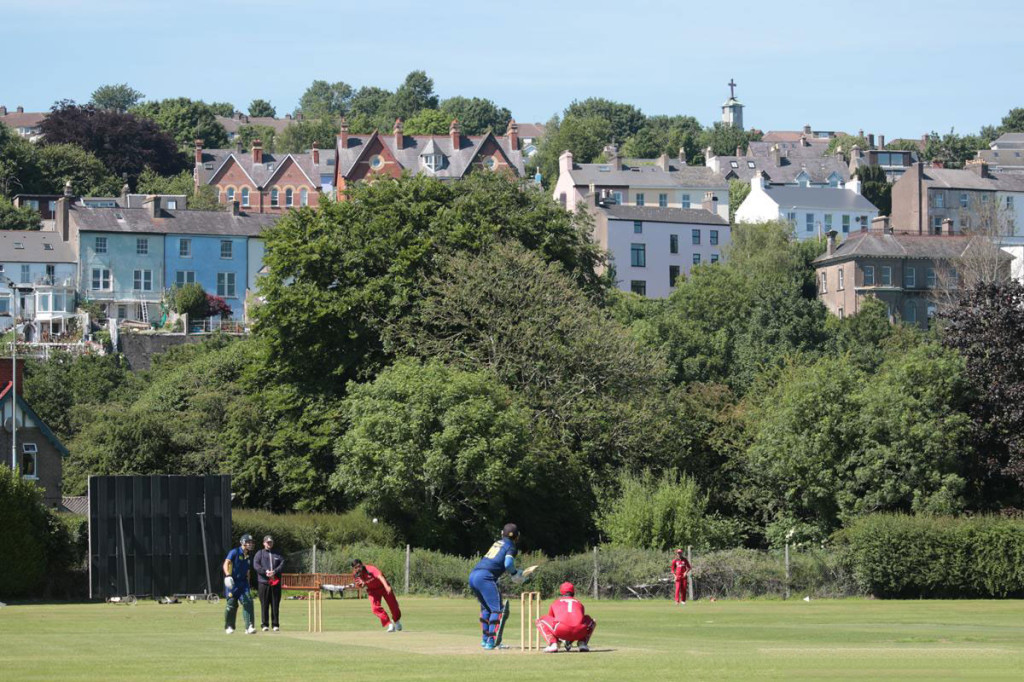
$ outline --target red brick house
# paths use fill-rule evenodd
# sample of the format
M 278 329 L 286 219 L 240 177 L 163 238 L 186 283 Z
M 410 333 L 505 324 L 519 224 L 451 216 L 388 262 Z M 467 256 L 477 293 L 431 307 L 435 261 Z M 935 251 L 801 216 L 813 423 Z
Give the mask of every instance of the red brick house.
M 448 135 L 409 136 L 404 134 L 402 119 L 396 119 L 391 135 L 384 135 L 377 131 L 369 135 L 354 135 L 349 133 L 347 122 L 343 120 L 336 146 L 337 161 L 334 186 L 341 192 L 351 183 L 378 175 L 400 177 L 404 171 L 413 174 L 426 174 L 445 180 L 460 180 L 473 170 L 510 171 L 522 178 L 525 172 L 517 125 L 514 120 L 510 121 L 506 134 L 500 137 L 490 133 L 474 136 L 462 135 L 458 121 L 452 120 Z
M 251 151 L 202 149 L 202 140 L 197 140 L 195 146 L 195 165 L 194 176 L 197 189 L 204 185 L 211 185 L 217 190 L 219 203 L 228 205 L 237 200 L 242 209 L 250 213 L 280 213 L 291 208 L 318 205 L 321 193 L 330 191 L 334 176 L 334 160 L 330 154 L 322 155 L 316 146 L 308 153 L 280 154 L 263 153 L 261 141 L 254 140 Z

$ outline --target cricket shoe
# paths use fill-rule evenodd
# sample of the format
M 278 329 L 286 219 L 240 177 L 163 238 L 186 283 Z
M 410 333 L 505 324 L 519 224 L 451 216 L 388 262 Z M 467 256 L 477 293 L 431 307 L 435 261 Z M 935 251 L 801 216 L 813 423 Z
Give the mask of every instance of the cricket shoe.
M 249 635 L 256 634 L 257 630 L 254 626 L 248 626 L 246 630 L 246 634 Z
M 581 652 L 588 652 L 590 651 L 589 647 L 587 643 L 580 643 L 578 646 L 578 651 Z
M 484 650 L 493 650 L 497 648 L 496 642 L 494 637 L 488 636 L 483 646 Z
M 394 624 L 396 632 L 397 631 L 402 631 L 403 627 L 400 621 L 396 621 Z
M 557 653 L 559 649 L 559 645 L 556 641 L 555 643 L 549 644 L 544 650 L 545 653 Z
M 225 629 L 225 633 L 229 635 L 233 633 L 234 632 L 234 628 L 232 627 L 228 627 Z
M 262 626 L 261 630 L 264 632 L 270 631 L 268 630 L 270 629 L 266 626 Z
M 565 641 L 564 644 L 565 650 L 566 652 L 570 652 L 572 648 L 573 644 L 571 641 Z
M 390 623 L 387 627 L 387 631 L 388 633 L 392 633 L 396 631 L 396 628 L 394 623 Z
M 274 626 L 273 629 L 274 632 L 278 632 L 280 630 L 279 626 Z

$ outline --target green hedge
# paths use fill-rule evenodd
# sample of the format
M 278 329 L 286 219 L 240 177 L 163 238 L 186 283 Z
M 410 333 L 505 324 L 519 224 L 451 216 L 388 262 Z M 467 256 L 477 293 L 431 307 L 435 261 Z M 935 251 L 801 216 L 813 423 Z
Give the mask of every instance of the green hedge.
M 857 520 L 837 536 L 839 549 L 851 567 L 855 580 L 862 589 L 876 596 L 886 598 L 999 598 L 1024 596 L 1024 521 L 992 517 L 958 518 L 879 514 Z
M 358 508 L 342 514 L 308 513 L 275 514 L 267 511 L 238 509 L 232 509 L 232 528 L 233 544 L 243 533 L 250 533 L 256 540 L 257 549 L 263 536 L 269 534 L 274 537 L 276 548 L 285 553 L 299 551 L 317 545 L 322 548 L 337 547 L 359 542 L 364 542 L 387 546 L 397 544 L 397 535 L 392 528 L 383 523 L 374 523 L 362 508 Z

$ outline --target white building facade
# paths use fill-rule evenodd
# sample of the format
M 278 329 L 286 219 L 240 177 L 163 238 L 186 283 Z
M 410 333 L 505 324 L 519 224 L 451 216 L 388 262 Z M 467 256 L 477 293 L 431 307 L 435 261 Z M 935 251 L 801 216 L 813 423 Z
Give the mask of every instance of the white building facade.
M 794 237 L 799 240 L 824 238 L 830 231 L 836 231 L 841 240 L 851 233 L 867 227 L 878 214 L 877 208 L 861 195 L 859 181 L 851 180 L 842 188 L 794 186 L 768 186 L 763 176 L 757 175 L 751 181 L 751 192 L 736 211 L 735 219 L 737 223 L 751 223 L 781 220 L 793 225 Z

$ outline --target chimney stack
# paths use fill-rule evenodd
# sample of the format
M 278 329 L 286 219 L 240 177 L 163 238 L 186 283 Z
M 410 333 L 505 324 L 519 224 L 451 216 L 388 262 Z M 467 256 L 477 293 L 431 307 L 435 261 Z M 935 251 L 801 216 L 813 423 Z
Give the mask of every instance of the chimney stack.
M 7 110 L 6 106 L 0 106 L 0 116 L 6 116 L 7 114 Z
M 292 114 L 290 113 L 286 113 L 285 118 L 287 120 L 292 120 Z
M 18 114 L 24 113 L 24 107 L 22 106 L 18 106 L 16 110 L 16 113 L 20 113 Z
M 202 163 L 202 157 L 203 145 L 204 141 L 201 139 L 195 139 L 194 142 L 194 155 L 195 163 L 198 165 Z
M 954 222 L 952 218 L 946 218 L 942 220 L 941 227 L 941 234 L 943 235 L 950 236 L 954 235 Z
M 262 142 L 259 138 L 252 141 L 252 159 L 254 164 L 259 164 L 263 162 L 263 157 Z
M 743 155 L 742 147 L 741 145 L 737 145 L 735 155 L 737 157 L 742 157 Z
M 312 143 L 312 147 L 311 151 L 312 157 L 312 161 L 314 165 L 319 165 L 319 154 L 318 143 L 314 140 Z
M 238 216 L 240 212 L 239 204 L 239 200 L 233 200 L 231 206 L 231 211 L 233 216 Z
M 70 242 L 69 212 L 71 200 L 69 196 L 66 195 L 57 200 L 55 220 L 55 229 L 60 235 L 63 242 Z
M 832 256 L 835 252 L 836 249 L 837 233 L 835 230 L 830 230 L 827 234 L 827 256 Z
M 878 137 L 878 145 L 880 149 L 884 149 L 885 147 L 885 136 L 880 134 Z
M 402 150 L 404 147 L 404 128 L 402 118 L 396 118 L 393 129 L 394 145 L 397 150 Z
M 781 152 L 780 148 L 778 144 L 774 144 L 771 148 L 771 157 L 774 167 L 781 167 Z
M 506 134 L 508 138 L 510 149 L 516 152 L 519 148 L 518 126 L 513 117 L 509 122 Z
M 666 172 L 670 170 L 669 163 L 669 158 L 667 154 L 663 153 L 659 157 L 657 161 L 657 165 Z
M 800 146 L 802 147 L 806 147 L 810 146 L 810 144 L 806 136 L 805 135 L 801 135 L 800 140 Z
M 687 159 L 686 152 L 684 146 L 679 148 L 678 158 L 679 162 L 683 165 L 687 165 Z
M 709 212 L 713 214 L 717 214 L 718 204 L 718 199 L 713 192 L 707 191 L 709 192 L 705 192 L 701 207 Z
M 569 173 L 573 168 L 573 155 L 570 151 L 566 150 L 559 156 L 559 169 L 560 173 Z
M 973 159 L 966 162 L 966 169 L 971 171 L 976 174 L 981 178 L 989 178 L 988 163 L 980 159 Z
M 806 124 L 803 129 L 803 131 L 804 135 L 809 136 L 812 134 L 812 130 L 810 125 Z
M 348 149 L 349 126 L 346 118 L 342 118 L 340 126 L 340 131 L 338 135 L 338 141 L 341 149 Z
M 875 149 L 875 135 L 873 134 L 868 134 L 867 138 L 868 146 L 869 149 Z
M 120 198 L 121 198 L 121 204 L 123 208 L 129 208 L 129 199 L 130 187 L 126 182 L 122 187 Z
M 461 147 L 461 128 L 457 119 L 453 119 L 450 125 L 449 134 L 452 146 L 454 151 L 458 151 Z
M 879 232 L 885 234 L 891 234 L 892 232 L 890 222 L 890 218 L 887 216 L 879 216 L 871 219 L 871 232 Z
M 150 196 L 149 200 L 151 204 L 151 216 L 154 218 L 161 218 L 161 196 L 155 195 L 151 197 Z
M 618 154 L 618 147 L 614 144 L 610 144 L 605 146 L 602 150 L 607 162 L 612 168 L 614 170 L 621 170 L 620 162 Z

